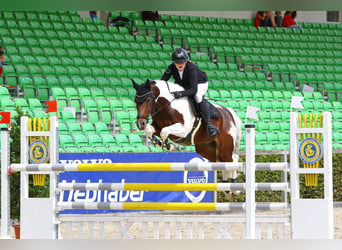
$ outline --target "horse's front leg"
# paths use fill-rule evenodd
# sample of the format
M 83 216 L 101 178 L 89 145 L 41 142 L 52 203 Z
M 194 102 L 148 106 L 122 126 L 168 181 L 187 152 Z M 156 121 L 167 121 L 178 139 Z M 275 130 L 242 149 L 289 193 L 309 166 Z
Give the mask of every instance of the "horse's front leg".
M 175 123 L 175 124 L 163 128 L 160 133 L 160 136 L 163 142 L 163 149 L 167 150 L 168 151 L 175 151 L 176 149 L 175 144 L 174 146 L 171 142 L 170 144 L 168 140 L 169 135 L 173 135 L 178 137 L 183 138 L 187 135 L 187 131 L 186 130 L 181 123 Z
M 156 131 L 154 127 L 150 124 L 147 124 L 146 128 L 144 130 L 145 135 L 151 140 L 154 145 L 154 146 L 158 147 L 162 147 L 163 144 L 162 141 L 157 138 L 154 134 Z

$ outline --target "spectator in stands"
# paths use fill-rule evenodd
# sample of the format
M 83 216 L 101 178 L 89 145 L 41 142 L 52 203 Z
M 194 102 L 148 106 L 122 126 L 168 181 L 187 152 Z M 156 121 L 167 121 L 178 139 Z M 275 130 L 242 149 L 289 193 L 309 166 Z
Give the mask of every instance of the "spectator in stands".
M 189 61 L 189 57 L 187 51 L 182 48 L 176 48 L 172 54 L 172 63 L 168 67 L 161 78 L 161 80 L 167 81 L 173 76 L 175 83 L 179 84 L 184 87 L 185 91 L 177 91 L 173 93 L 175 99 L 180 98 L 186 96 L 192 97 L 192 99 L 195 103 L 206 125 L 209 137 L 213 137 L 220 133 L 219 129 L 211 123 L 209 109 L 209 103 L 204 97 L 208 89 L 208 80 L 207 75 L 196 66 L 193 62 Z
M 97 18 L 97 11 L 89 11 L 90 17 L 93 18 Z
M 281 11 L 275 11 L 275 14 L 274 19 L 277 26 L 278 27 L 282 27 L 283 23 L 283 19 Z
M 296 18 L 297 14 L 297 12 L 295 11 L 286 11 L 284 16 L 283 23 L 283 27 L 292 28 L 297 28 L 302 29 L 302 27 L 301 26 L 296 24 L 294 20 Z
M 257 29 L 260 26 L 264 26 L 265 15 L 265 11 L 258 11 L 254 20 L 255 26 Z
M 161 21 L 159 15 L 158 11 L 142 11 L 142 18 L 144 21 L 147 20 L 157 21 Z
M 275 28 L 277 26 L 275 22 L 274 16 L 273 16 L 271 11 L 265 11 L 265 27 L 271 27 Z
M 0 76 L 2 76 L 3 69 L 3 65 L 5 61 L 5 57 L 3 48 L 4 47 L 0 46 Z

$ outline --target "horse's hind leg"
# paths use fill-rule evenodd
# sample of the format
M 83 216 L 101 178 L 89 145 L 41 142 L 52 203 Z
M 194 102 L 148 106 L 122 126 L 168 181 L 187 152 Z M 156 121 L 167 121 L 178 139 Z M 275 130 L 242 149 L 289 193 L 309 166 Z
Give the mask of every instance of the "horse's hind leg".
M 218 144 L 218 149 L 217 147 L 218 155 L 218 160 L 222 162 L 232 162 L 237 163 L 239 158 L 234 149 L 235 143 L 233 138 L 231 135 L 227 134 L 228 135 L 221 136 L 220 141 Z M 222 171 L 222 182 L 229 182 L 236 183 L 238 174 L 237 171 Z M 234 195 L 240 195 L 242 191 L 238 190 L 233 190 L 232 192 L 228 191 L 224 192 L 225 196 L 228 200 L 232 200 Z
M 202 144 L 195 144 L 196 152 L 204 157 L 211 162 L 217 162 L 217 156 L 216 143 L 214 142 L 210 143 Z
M 234 140 L 232 136 L 228 134 L 224 135 L 222 135 L 219 142 L 218 141 L 217 150 L 217 157 L 218 157 L 217 161 L 224 162 L 238 162 L 239 157 L 238 156 L 234 151 L 234 147 L 235 145 Z M 237 171 L 222 171 L 222 176 L 223 180 L 227 181 L 230 177 L 233 181 L 237 178 Z

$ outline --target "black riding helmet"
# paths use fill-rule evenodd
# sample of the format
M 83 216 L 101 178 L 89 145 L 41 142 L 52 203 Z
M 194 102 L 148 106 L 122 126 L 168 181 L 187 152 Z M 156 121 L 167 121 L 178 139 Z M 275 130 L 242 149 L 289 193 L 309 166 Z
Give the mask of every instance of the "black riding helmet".
M 183 63 L 188 61 L 189 59 L 189 58 L 188 54 L 186 50 L 182 48 L 177 48 L 173 51 L 172 56 L 172 62 L 175 63 Z

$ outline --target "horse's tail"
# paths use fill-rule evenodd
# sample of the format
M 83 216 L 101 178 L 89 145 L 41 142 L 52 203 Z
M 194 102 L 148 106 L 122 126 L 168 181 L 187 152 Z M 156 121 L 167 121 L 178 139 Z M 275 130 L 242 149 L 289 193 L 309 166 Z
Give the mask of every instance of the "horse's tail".
M 236 157 L 237 157 L 236 161 L 238 161 L 238 158 L 237 153 L 239 149 L 240 143 L 240 141 L 242 137 L 241 131 L 241 127 L 242 123 L 240 119 L 236 113 L 235 111 L 230 108 L 227 107 L 228 110 L 232 116 L 235 122 L 236 135 L 234 143 L 234 151 L 233 151 Z

